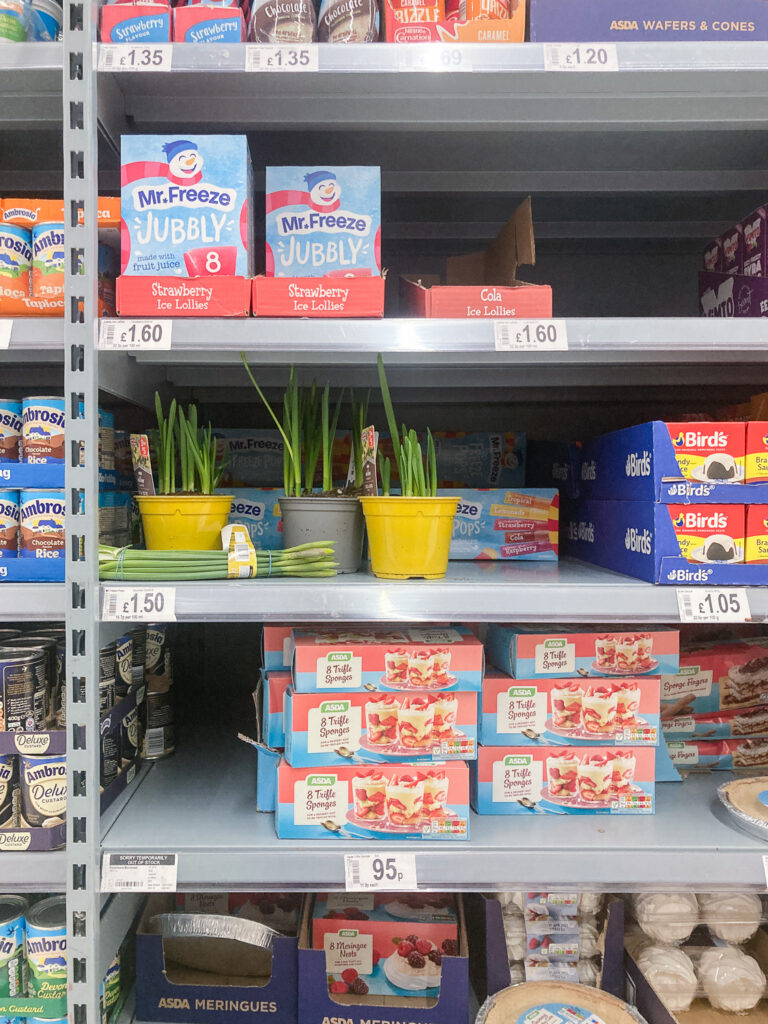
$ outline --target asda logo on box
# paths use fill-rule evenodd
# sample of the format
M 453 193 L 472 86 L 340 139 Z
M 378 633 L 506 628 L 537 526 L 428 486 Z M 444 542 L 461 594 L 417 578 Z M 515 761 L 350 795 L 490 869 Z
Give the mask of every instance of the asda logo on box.
M 533 761 L 533 757 L 530 755 L 506 755 L 503 762 L 505 767 L 527 767 L 531 765 Z
M 337 663 L 350 662 L 353 656 L 351 652 L 330 652 L 327 656 L 328 663 Z
M 321 775 L 311 775 L 307 777 L 306 785 L 312 787 L 327 787 L 336 785 L 338 778 L 336 775 L 330 774 L 325 774 Z
M 341 700 L 339 701 L 329 701 L 321 702 L 319 711 L 322 713 L 335 713 L 348 712 L 352 703 L 348 700 Z
M 642 454 L 633 452 L 628 453 L 625 465 L 625 474 L 628 478 L 635 477 L 645 477 L 650 476 L 651 470 L 651 456 L 649 451 L 645 450 Z

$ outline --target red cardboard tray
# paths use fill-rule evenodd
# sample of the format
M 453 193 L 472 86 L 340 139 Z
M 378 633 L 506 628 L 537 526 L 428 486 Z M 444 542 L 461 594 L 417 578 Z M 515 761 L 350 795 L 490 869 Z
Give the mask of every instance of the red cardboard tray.
M 257 276 L 253 281 L 252 305 L 254 316 L 317 318 L 381 318 L 384 310 L 385 281 L 383 277 L 336 277 L 288 278 Z
M 250 314 L 251 296 L 251 280 L 244 277 L 200 277 L 196 278 L 125 276 L 117 277 L 117 316 L 204 317 L 246 317 Z

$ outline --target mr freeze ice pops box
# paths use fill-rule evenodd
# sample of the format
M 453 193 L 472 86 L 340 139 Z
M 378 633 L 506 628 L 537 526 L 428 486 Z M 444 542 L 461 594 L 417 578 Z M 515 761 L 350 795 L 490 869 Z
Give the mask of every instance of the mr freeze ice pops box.
M 157 135 L 129 135 L 121 138 L 122 275 L 131 276 L 174 277 L 252 277 L 252 174 L 247 138 L 243 135 L 193 135 L 185 138 Z
M 469 690 L 352 693 L 296 693 L 290 688 L 285 695 L 285 758 L 291 765 L 299 767 L 342 765 L 351 761 L 373 763 L 471 759 L 476 756 L 478 704 L 477 693 Z
M 524 489 L 437 489 L 438 496 L 458 497 L 459 503 L 454 523 L 449 556 L 450 560 L 516 559 L 531 560 L 558 560 L 558 544 L 559 499 L 557 489 Z
M 278 767 L 278 801 L 275 815 L 278 838 L 341 839 L 388 839 L 468 840 L 469 836 L 469 778 L 467 764 L 461 761 L 427 764 L 348 765 L 332 768 L 294 768 L 283 760 Z
M 491 624 L 487 632 L 486 647 L 489 662 L 497 668 L 518 679 L 530 680 L 555 677 L 596 676 L 630 677 L 677 672 L 679 664 L 679 631 L 662 627 L 641 631 L 628 627 L 618 627 L 615 632 L 589 631 L 577 625 L 564 624 L 558 628 L 542 626 Z
M 465 626 L 394 629 L 379 632 L 349 625 L 336 630 L 326 629 L 309 632 L 294 630 L 293 681 L 296 693 L 373 690 L 392 691 L 450 691 L 459 689 L 480 691 L 484 660 L 482 643 Z
M 499 671 L 489 670 L 484 676 L 481 703 L 480 740 L 484 746 L 529 745 L 534 746 L 602 744 L 610 745 L 657 746 L 659 737 L 659 676 L 626 677 L 614 680 L 575 678 L 541 679 L 515 679 Z
M 556 814 L 648 814 L 654 812 L 655 751 L 651 748 L 566 747 L 560 748 L 535 748 L 519 746 L 499 747 L 480 746 L 478 760 L 471 765 L 471 798 L 473 808 L 480 814 L 530 814 L 534 812 Z
M 266 167 L 266 276 L 299 278 L 322 277 L 379 276 L 381 272 L 381 199 L 380 169 L 376 167 L 293 167 Z

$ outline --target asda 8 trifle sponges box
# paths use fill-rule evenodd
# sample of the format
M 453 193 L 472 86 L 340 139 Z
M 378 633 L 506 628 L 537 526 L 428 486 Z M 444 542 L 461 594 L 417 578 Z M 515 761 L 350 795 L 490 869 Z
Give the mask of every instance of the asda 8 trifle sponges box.
M 655 746 L 659 743 L 660 691 L 660 676 L 628 676 L 616 679 L 573 677 L 550 679 L 516 679 L 491 668 L 484 676 L 481 702 L 480 741 L 484 746 L 529 745 L 577 745 L 594 744 L 644 746 Z
M 467 840 L 469 836 L 469 777 L 466 763 L 460 761 L 425 764 L 346 765 L 332 768 L 295 768 L 283 760 L 278 767 L 278 802 L 276 816 L 278 838 L 339 839 L 397 839 Z
M 450 691 L 462 689 L 480 691 L 483 671 L 483 645 L 466 627 L 389 629 L 384 631 L 360 629 L 354 626 L 314 631 L 294 630 L 293 665 L 293 685 L 296 693 L 373 690 L 390 691 Z
M 642 747 L 618 748 L 600 746 L 537 748 L 521 746 L 495 747 L 480 746 L 477 761 L 471 764 L 471 799 L 473 807 L 478 814 L 649 814 L 654 812 L 655 766 L 655 749 Z

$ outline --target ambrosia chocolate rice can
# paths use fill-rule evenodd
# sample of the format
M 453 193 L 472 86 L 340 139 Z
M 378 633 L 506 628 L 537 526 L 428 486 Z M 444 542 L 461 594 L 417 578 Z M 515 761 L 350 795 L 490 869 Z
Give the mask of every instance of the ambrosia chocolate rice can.
M 45 724 L 45 690 L 47 666 L 47 657 L 45 651 L 38 649 L 28 652 L 6 647 L 0 647 L 0 730 L 11 732 L 30 732 L 43 729 Z
M 25 979 L 26 975 L 25 952 L 27 901 L 22 895 L 0 895 L 0 999 L 25 997 L 26 991 Z
M 24 398 L 22 404 L 22 461 L 29 463 L 63 463 L 65 446 L 65 404 L 63 396 L 35 396 Z

